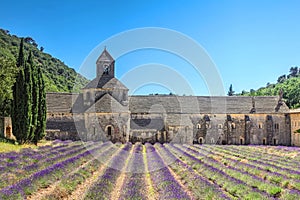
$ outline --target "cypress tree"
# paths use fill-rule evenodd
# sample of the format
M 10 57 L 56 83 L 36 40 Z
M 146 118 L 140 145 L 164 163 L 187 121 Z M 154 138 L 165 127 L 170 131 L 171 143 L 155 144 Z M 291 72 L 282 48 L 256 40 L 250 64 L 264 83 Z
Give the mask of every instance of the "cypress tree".
M 20 144 L 24 143 L 25 138 L 24 138 L 22 133 L 23 133 L 22 129 L 24 113 L 23 106 L 23 99 L 24 77 L 24 71 L 22 67 L 19 71 L 16 81 L 13 88 L 13 96 L 12 115 L 12 121 L 13 133 Z
M 34 138 L 36 127 L 37 127 L 38 117 L 39 98 L 39 92 L 38 75 L 37 70 L 35 65 L 34 64 L 32 56 L 32 55 L 31 51 L 29 55 L 28 62 L 29 66 L 31 66 L 31 70 L 32 86 L 32 109 L 31 107 L 32 113 L 32 119 L 30 135 L 28 139 L 29 141 L 33 141 L 35 137 Z
M 36 145 L 38 141 L 43 138 L 45 132 L 46 124 L 47 109 L 46 106 L 46 100 L 45 85 L 42 73 L 40 66 L 37 71 L 37 76 L 38 76 L 37 80 L 38 84 L 38 107 L 37 124 L 35 132 L 34 142 Z
M 24 83 L 24 97 L 23 101 L 24 103 L 23 107 L 24 111 L 24 119 L 23 132 L 25 140 L 25 142 L 30 142 L 33 138 L 33 134 L 31 133 L 32 129 L 32 101 L 33 103 L 32 94 L 32 62 L 32 54 L 30 53 L 28 57 L 28 59 L 25 65 L 24 72 L 24 78 L 25 76 Z
M 45 86 L 41 70 L 41 68 L 36 69 L 33 60 L 32 54 L 30 51 L 28 58 L 25 63 L 24 52 L 24 46 L 22 38 L 20 45 L 19 55 L 17 61 L 17 65 L 19 72 L 17 76 L 16 81 L 13 87 L 13 98 L 12 113 L 13 133 L 17 139 L 20 144 L 27 142 L 33 142 L 36 144 L 44 135 L 46 124 L 46 99 Z
M 21 38 L 21 42 L 20 44 L 18 57 L 17 62 L 17 67 L 24 67 L 25 63 L 24 50 L 24 38 Z
M 24 117 L 25 116 L 24 111 L 24 79 L 25 81 L 24 70 L 25 60 L 23 50 L 24 52 L 24 48 L 23 37 L 21 40 L 17 62 L 17 66 L 19 71 L 16 78 L 16 81 L 13 86 L 13 92 L 12 113 L 12 117 L 13 133 L 15 136 L 17 140 L 21 144 L 25 142 L 26 137 L 24 137 L 23 127 Z
M 233 91 L 232 83 L 229 88 L 228 95 L 229 96 L 233 96 L 234 95 L 235 91 Z

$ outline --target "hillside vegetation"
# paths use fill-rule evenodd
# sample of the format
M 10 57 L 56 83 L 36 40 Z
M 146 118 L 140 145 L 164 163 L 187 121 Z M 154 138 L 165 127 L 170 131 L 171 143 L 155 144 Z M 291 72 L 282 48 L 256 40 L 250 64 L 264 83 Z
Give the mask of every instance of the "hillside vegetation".
M 74 69 L 70 68 L 58 59 L 53 57 L 49 54 L 43 52 L 44 47 L 39 47 L 35 40 L 30 37 L 24 37 L 24 43 L 25 57 L 29 55 L 30 50 L 33 54 L 35 64 L 42 67 L 42 71 L 44 75 L 45 83 L 47 92 L 77 92 L 87 84 L 88 80 L 84 77 L 76 72 Z M 0 58 L 11 61 L 11 62 L 15 62 L 17 57 L 21 38 L 17 36 L 9 34 L 9 31 L 0 29 Z M 8 73 L 6 75 L 8 76 L 12 73 Z
M 267 85 L 256 90 L 252 89 L 248 92 L 247 91 L 243 91 L 240 95 L 249 96 L 276 96 L 280 93 L 279 92 L 281 88 L 283 91 L 283 98 L 284 98 L 287 105 L 292 109 L 300 107 L 300 69 L 297 67 L 291 67 L 290 69 L 290 73 L 287 75 L 283 75 L 278 77 L 277 83 L 273 84 L 267 83 Z

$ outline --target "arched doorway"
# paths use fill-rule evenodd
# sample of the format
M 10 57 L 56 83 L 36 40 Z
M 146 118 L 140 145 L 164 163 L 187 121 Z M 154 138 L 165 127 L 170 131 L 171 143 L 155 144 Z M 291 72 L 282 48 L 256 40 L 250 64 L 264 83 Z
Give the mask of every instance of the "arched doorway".
M 11 132 L 11 127 L 7 126 L 6 128 L 6 132 L 4 133 L 6 133 L 6 137 L 9 138 L 10 138 L 12 133 Z
M 114 131 L 115 131 L 113 126 L 111 125 L 107 125 L 105 128 L 105 136 L 110 140 L 112 140 L 114 137 Z
M 204 142 L 204 138 L 203 137 L 199 137 L 198 142 L 199 144 L 203 144 Z
M 266 138 L 263 138 L 263 145 L 266 145 Z
M 244 143 L 244 142 L 243 138 L 240 138 L 240 145 L 243 145 Z

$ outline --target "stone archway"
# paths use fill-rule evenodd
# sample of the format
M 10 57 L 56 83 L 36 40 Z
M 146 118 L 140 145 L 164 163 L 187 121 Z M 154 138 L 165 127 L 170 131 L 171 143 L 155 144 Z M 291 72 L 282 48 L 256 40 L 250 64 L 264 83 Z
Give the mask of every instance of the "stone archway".
M 105 135 L 110 139 L 112 139 L 114 136 L 114 127 L 111 125 L 107 125 L 105 128 Z
M 205 142 L 203 137 L 199 137 L 198 139 L 198 143 L 201 144 L 203 144 Z
M 11 128 L 10 126 L 7 126 L 5 130 L 5 133 L 7 138 L 11 138 L 12 133 Z
M 240 137 L 240 142 L 239 140 L 240 145 L 244 145 L 244 138 L 242 137 Z

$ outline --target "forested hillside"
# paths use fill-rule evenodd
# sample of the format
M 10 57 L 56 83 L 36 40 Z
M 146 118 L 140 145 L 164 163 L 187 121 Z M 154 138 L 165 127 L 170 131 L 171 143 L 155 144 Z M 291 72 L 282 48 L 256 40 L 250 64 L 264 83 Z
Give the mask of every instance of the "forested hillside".
M 278 77 L 277 82 L 278 83 L 273 84 L 267 83 L 267 85 L 256 90 L 252 89 L 248 93 L 247 91 L 243 91 L 240 95 L 249 96 L 263 96 L 278 95 L 281 88 L 283 91 L 283 98 L 284 98 L 287 105 L 291 108 L 299 108 L 300 106 L 300 69 L 297 67 L 291 67 L 288 75 L 285 74 Z
M 70 68 L 58 59 L 53 57 L 49 54 L 43 52 L 44 47 L 39 47 L 35 40 L 30 37 L 24 37 L 24 42 L 25 56 L 28 56 L 29 51 L 33 52 L 34 61 L 37 66 L 41 66 L 45 81 L 46 89 L 47 92 L 66 92 L 79 91 L 88 81 L 86 78 L 77 73 L 74 69 Z M 21 38 L 17 36 L 11 34 L 6 30 L 0 29 L 0 58 L 11 61 L 11 62 L 15 62 L 17 56 Z M 5 73 L 6 77 L 12 74 L 10 73 Z

